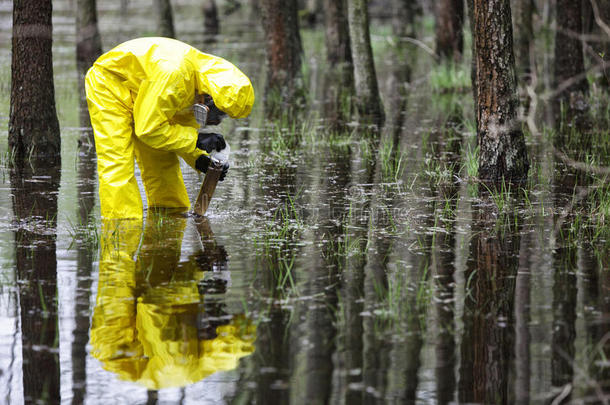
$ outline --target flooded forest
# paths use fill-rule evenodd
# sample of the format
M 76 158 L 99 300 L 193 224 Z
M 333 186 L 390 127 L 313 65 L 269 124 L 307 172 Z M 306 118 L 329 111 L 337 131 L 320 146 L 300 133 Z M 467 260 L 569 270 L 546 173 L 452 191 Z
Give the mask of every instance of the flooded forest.
M 508 404 L 610 403 L 610 0 L 0 0 L 0 403 L 5 404 Z M 217 187 L 204 218 L 184 210 L 148 206 L 139 159 L 134 170 L 144 206 L 143 219 L 105 219 L 100 210 L 98 156 L 85 96 L 85 74 L 99 56 L 131 38 L 170 37 L 233 63 L 250 79 L 256 95 L 252 111 L 246 118 L 226 119 L 214 129 L 230 144 L 230 170 Z M 190 203 L 195 203 L 205 175 L 180 159 L 180 168 Z

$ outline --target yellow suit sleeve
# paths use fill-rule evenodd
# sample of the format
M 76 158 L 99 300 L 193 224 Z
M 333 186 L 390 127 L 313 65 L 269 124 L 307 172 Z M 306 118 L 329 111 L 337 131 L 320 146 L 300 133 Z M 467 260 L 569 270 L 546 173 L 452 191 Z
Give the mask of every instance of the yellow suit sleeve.
M 180 125 L 171 119 L 179 111 L 190 105 L 192 92 L 187 90 L 183 72 L 178 69 L 171 72 L 161 73 L 141 82 L 134 104 L 133 114 L 134 118 L 134 130 L 137 137 L 148 146 L 155 149 L 177 153 L 193 167 L 194 162 L 203 152 L 196 148 L 198 130 L 191 126 Z

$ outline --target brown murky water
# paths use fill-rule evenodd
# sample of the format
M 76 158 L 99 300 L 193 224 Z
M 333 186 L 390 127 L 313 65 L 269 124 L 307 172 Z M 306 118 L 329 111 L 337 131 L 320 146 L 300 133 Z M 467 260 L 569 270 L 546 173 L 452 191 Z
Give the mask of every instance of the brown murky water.
M 0 207 L 0 395 L 6 403 L 281 403 L 311 404 L 408 403 L 551 403 L 553 399 L 583 403 L 607 401 L 610 368 L 607 360 L 610 302 L 606 244 L 581 238 L 578 230 L 586 219 L 574 214 L 574 185 L 589 184 L 554 160 L 547 137 L 529 138 L 535 176 L 527 191 L 487 196 L 467 179 L 468 156 L 473 143 L 470 93 L 440 96 L 432 92 L 427 80 L 433 61 L 421 47 L 394 48 L 381 21 L 376 27 L 374 41 L 388 121 L 381 143 L 329 131 L 325 122 L 333 81 L 325 73 L 322 33 L 304 29 L 307 94 L 316 113 L 293 126 L 266 122 L 260 102 L 249 120 L 223 123 L 222 131 L 233 148 L 232 167 L 226 180 L 218 186 L 205 221 L 171 212 L 149 212 L 145 222 L 99 220 L 94 154 L 79 149 L 78 86 L 74 55 L 74 1 L 55 1 L 54 6 L 54 52 L 57 102 L 62 130 L 62 167 L 55 169 L 13 171 L 3 157 Z M 226 18 L 215 44 L 204 43 L 202 18 L 194 0 L 174 1 L 178 38 L 235 62 L 253 81 L 261 101 L 264 84 L 264 52 L 257 17 L 245 8 Z M 149 4 L 140 0 L 98 2 L 104 50 L 129 38 L 153 33 Z M 0 47 L 1 131 L 7 135 L 11 49 Z M 1 42 L 10 44 L 11 1 L 0 1 Z M 203 178 L 185 167 L 184 178 L 193 202 Z M 0 149 L 6 157 L 6 135 Z

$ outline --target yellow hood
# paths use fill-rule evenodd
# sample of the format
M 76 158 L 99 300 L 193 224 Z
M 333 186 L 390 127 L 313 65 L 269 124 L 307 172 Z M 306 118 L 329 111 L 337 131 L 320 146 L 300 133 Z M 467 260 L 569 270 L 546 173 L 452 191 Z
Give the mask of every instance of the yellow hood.
M 121 77 L 128 88 L 137 93 L 142 83 L 151 82 L 159 82 L 159 86 L 153 86 L 157 92 L 170 91 L 171 95 L 157 94 L 170 102 L 174 95 L 179 98 L 186 97 L 188 102 L 192 102 L 195 90 L 212 96 L 218 108 L 233 118 L 244 118 L 250 114 L 255 99 L 253 87 L 248 77 L 233 64 L 222 58 L 201 52 L 192 46 L 173 39 L 158 37 L 147 37 L 130 40 L 119 45 L 103 55 L 95 62 L 95 66 L 103 68 Z M 182 100 L 175 100 L 176 105 L 162 105 L 160 109 L 172 108 L 174 113 L 180 110 Z M 172 73 L 180 73 L 181 78 L 173 77 Z

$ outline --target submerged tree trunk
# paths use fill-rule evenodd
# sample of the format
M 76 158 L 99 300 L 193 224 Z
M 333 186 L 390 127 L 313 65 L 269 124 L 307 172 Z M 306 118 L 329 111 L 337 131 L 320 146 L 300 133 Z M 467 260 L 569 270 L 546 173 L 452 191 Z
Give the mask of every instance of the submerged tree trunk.
M 516 69 L 518 77 L 528 83 L 532 69 L 531 52 L 534 36 L 533 29 L 532 17 L 534 10 L 534 5 L 533 0 L 512 0 L 513 14 L 514 48 L 515 55 Z
M 517 181 L 526 179 L 529 165 L 523 132 L 517 119 L 517 110 L 518 104 L 512 40 L 511 16 L 509 0 L 474 0 L 474 39 L 476 56 L 477 112 L 479 156 L 479 177 L 485 180 L 498 181 L 504 178 L 509 181 Z
M 220 30 L 220 26 L 218 14 L 218 9 L 215 0 L 205 0 L 202 8 L 204 16 L 204 29 L 206 37 L 212 37 L 218 35 Z
M 436 3 L 436 24 L 435 28 L 436 40 L 436 53 L 442 58 L 459 62 L 463 52 L 463 33 L 462 33 L 464 14 L 464 4 L 463 0 L 438 0 Z
M 302 86 L 300 75 L 302 47 L 298 21 L 297 0 L 260 0 L 263 27 L 265 34 L 267 53 L 267 72 L 266 105 L 271 113 L 277 106 L 291 107 L 300 93 Z M 274 102 L 280 102 L 274 106 Z
M 367 0 L 348 0 L 348 15 L 350 38 L 350 43 L 354 69 L 354 75 L 356 98 L 357 98 L 356 105 L 361 118 L 366 122 L 375 124 L 379 127 L 383 126 L 384 118 L 384 112 L 379 93 L 371 45 L 370 41 Z
M 15 0 L 13 4 L 13 23 L 11 81 L 11 100 L 9 128 L 9 146 L 18 159 L 31 155 L 60 156 L 60 130 L 55 106 L 52 57 L 52 0 Z
M 585 75 L 583 47 L 581 38 L 582 30 L 582 6 L 580 1 L 566 0 L 557 0 L 557 27 L 555 39 L 555 63 L 554 86 L 557 93 L 557 101 L 566 102 L 571 111 L 586 111 L 584 96 L 588 91 L 588 84 Z
M 154 0 L 154 7 L 157 14 L 157 34 L 162 37 L 175 38 L 175 34 L 172 8 L 170 0 Z

